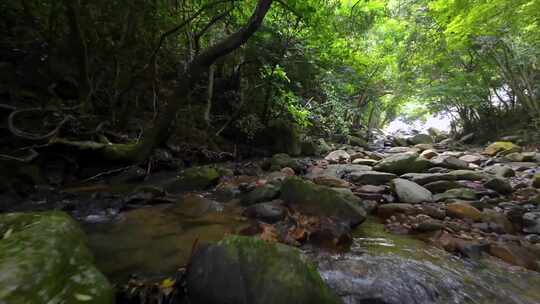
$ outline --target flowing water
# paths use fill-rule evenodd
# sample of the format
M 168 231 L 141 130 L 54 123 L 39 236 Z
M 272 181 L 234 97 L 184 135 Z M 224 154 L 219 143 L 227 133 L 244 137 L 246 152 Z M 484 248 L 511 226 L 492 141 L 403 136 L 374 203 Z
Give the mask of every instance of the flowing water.
M 396 304 L 451 303 L 507 303 L 525 304 L 540 303 L 540 273 L 515 268 L 493 259 L 486 258 L 480 261 L 473 261 L 457 257 L 427 245 L 423 242 L 410 237 L 393 235 L 385 232 L 383 225 L 371 218 L 354 232 L 354 241 L 350 251 L 345 254 L 334 255 L 318 250 L 305 251 L 318 263 L 322 278 L 348 303 Z M 119 219 L 111 222 L 88 224 L 84 225 L 89 238 L 89 243 L 96 257 L 98 267 L 114 282 L 124 282 L 130 274 L 138 274 L 144 277 L 160 277 L 171 275 L 188 261 L 195 242 L 202 243 L 219 241 L 225 233 L 234 233 L 250 224 L 239 216 L 239 209 L 233 205 L 220 203 L 204 197 L 200 194 L 184 195 L 176 204 L 158 205 L 124 212 Z
M 245 219 L 238 216 L 235 208 L 205 198 L 199 194 L 190 194 L 184 196 L 175 204 L 160 205 L 137 209 L 122 213 L 118 219 L 110 222 L 87 224 L 83 226 L 87 233 L 90 246 L 94 253 L 98 267 L 114 282 L 125 282 L 132 273 L 144 277 L 156 277 L 174 274 L 178 268 L 184 266 L 188 262 L 193 246 L 218 241 L 227 233 L 235 233 L 248 225 Z

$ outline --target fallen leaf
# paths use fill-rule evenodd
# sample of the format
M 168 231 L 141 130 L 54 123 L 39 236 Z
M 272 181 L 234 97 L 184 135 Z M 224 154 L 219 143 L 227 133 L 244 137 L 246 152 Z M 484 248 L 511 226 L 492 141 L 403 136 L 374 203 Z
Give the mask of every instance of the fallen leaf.
M 74 296 L 78 301 L 82 301 L 84 302 L 89 301 L 93 299 L 92 296 L 89 295 L 76 293 Z
M 5 233 L 4 232 L 3 239 L 6 239 L 10 237 L 13 232 L 13 228 L 8 229 Z
M 261 224 L 262 231 L 259 237 L 263 240 L 269 242 L 278 242 L 279 240 L 277 230 L 271 225 L 265 224 Z

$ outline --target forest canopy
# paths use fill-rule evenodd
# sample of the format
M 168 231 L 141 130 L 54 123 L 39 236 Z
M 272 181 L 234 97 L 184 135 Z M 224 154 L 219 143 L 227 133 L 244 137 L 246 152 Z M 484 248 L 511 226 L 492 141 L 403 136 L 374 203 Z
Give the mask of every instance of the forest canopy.
M 245 1 L 225 0 L 205 1 L 155 0 L 37 1 L 25 0 L 1 2 L 2 19 L 0 23 L 3 83 L 1 89 L 3 104 L 25 110 L 39 108 L 45 126 L 57 137 L 61 128 L 66 142 L 81 141 L 124 144 L 114 149 L 114 157 L 141 160 L 174 134 L 184 140 L 204 139 L 204 144 L 215 144 L 222 138 L 243 143 L 255 143 L 265 131 L 281 124 L 292 126 L 307 137 L 345 135 L 360 129 L 368 131 L 381 128 L 398 117 L 414 119 L 433 113 L 445 113 L 453 118 L 453 132 L 463 134 L 483 128 L 489 130 L 488 136 L 506 132 L 516 122 L 522 128 L 538 130 L 540 122 L 539 84 L 540 0 L 472 0 L 361 0 Z M 21 138 L 51 139 L 36 135 L 32 128 L 42 131 L 41 126 L 22 121 L 27 112 L 11 116 L 10 132 Z M 105 124 L 110 132 L 106 139 L 96 136 Z M 407 112 L 405 104 L 417 105 Z

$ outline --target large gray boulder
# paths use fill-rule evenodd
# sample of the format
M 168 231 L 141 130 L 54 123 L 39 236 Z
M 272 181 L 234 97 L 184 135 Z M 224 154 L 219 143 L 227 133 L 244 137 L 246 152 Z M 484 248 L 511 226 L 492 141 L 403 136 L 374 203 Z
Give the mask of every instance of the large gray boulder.
M 85 243 L 85 235 L 75 221 L 65 213 L 59 212 L 45 212 L 43 213 L 10 213 L 0 215 L 0 272 L 0 303 L 13 304 L 46 303 L 57 303 L 74 304 L 78 303 L 101 304 L 114 303 L 114 292 L 106 278 L 96 268 L 93 263 L 93 258 Z
M 349 191 L 339 191 L 328 187 L 317 185 L 312 182 L 296 177 L 291 177 L 284 180 L 281 190 L 281 199 L 289 205 L 302 212 L 311 215 L 333 217 L 346 222 L 351 226 L 355 226 L 363 222 L 366 218 L 366 213 L 362 206 L 362 202 L 359 198 L 355 196 Z
M 419 157 L 418 153 L 401 153 L 388 157 L 384 159 L 378 164 L 374 168 L 374 170 L 378 171 L 391 173 L 400 175 L 407 173 L 420 173 L 425 171 L 433 165 L 427 160 Z
M 399 178 L 393 180 L 391 184 L 395 192 L 399 199 L 403 203 L 409 203 L 413 204 L 433 201 L 433 196 L 431 192 L 423 187 L 411 181 L 404 179 Z
M 192 303 L 219 304 L 264 304 L 285 303 L 298 304 L 309 303 L 332 304 L 342 303 L 340 299 L 327 287 L 321 278 L 315 266 L 308 262 L 297 249 L 277 243 L 269 243 L 256 238 L 236 236 L 229 236 L 220 242 L 197 251 L 190 263 L 187 273 L 187 285 L 188 297 Z

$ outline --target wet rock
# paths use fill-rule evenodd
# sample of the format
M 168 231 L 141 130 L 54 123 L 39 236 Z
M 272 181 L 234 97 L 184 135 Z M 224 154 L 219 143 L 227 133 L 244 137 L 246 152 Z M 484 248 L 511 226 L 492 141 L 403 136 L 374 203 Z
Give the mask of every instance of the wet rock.
M 441 193 L 451 189 L 460 188 L 463 186 L 455 181 L 449 180 L 441 180 L 422 185 L 432 193 Z
M 538 174 L 535 174 L 532 180 L 532 186 L 536 188 L 540 188 L 540 173 L 536 173 Z
M 419 184 L 422 185 L 438 181 L 452 181 L 456 179 L 457 178 L 453 175 L 446 173 L 409 173 L 401 176 L 401 178 L 407 179 Z
M 314 266 L 307 262 L 300 252 L 293 248 L 280 244 L 274 244 L 250 237 L 229 236 L 217 244 L 208 246 L 196 252 L 190 264 L 187 274 L 187 287 L 189 300 L 196 303 L 229 304 L 231 303 L 240 304 L 305 303 L 341 303 L 341 300 L 328 289 Z
M 519 266 L 534 270 L 538 270 L 539 266 L 536 260 L 535 256 L 526 249 L 517 245 L 512 244 L 508 243 L 492 243 L 489 247 L 489 252 L 490 254 L 499 258 L 508 263 Z
M 243 215 L 247 217 L 252 218 L 258 219 L 268 223 L 273 223 L 281 220 L 285 217 L 286 211 L 285 207 L 283 205 L 283 201 L 277 200 L 275 201 L 260 203 L 250 206 L 244 210 Z
M 429 217 L 437 219 L 442 220 L 446 217 L 446 212 L 439 204 L 433 203 L 435 204 L 422 204 L 419 213 L 426 215 L 430 216 Z
M 383 204 L 378 206 L 377 211 L 377 216 L 383 219 L 387 219 L 397 214 L 401 214 L 412 215 L 417 213 L 416 209 L 415 208 L 412 204 L 402 203 L 392 203 L 390 204 Z
M 358 192 L 367 193 L 372 193 L 381 194 L 386 192 L 387 188 L 384 186 L 366 185 L 364 185 L 358 188 L 357 189 Z
M 433 138 L 430 136 L 426 134 L 418 134 L 408 139 L 408 142 L 412 144 L 412 145 L 423 144 L 429 144 L 433 143 Z
M 473 221 L 478 221 L 482 220 L 482 213 L 477 209 L 470 204 L 465 202 L 458 202 L 452 203 L 447 205 L 447 212 L 446 210 L 447 215 L 453 217 L 463 219 L 469 219 Z
M 352 164 L 357 164 L 362 165 L 373 166 L 379 161 L 371 159 L 357 158 L 352 161 Z
M 501 227 L 504 232 L 510 234 L 515 233 L 514 228 L 512 224 L 508 219 L 505 214 L 497 212 L 491 209 L 486 209 L 482 211 L 482 221 L 495 224 Z
M 430 160 L 433 165 L 437 167 L 442 167 L 450 169 L 468 169 L 469 165 L 468 163 L 453 156 L 448 156 L 440 155 Z
M 484 185 L 485 188 L 491 189 L 501 194 L 508 194 L 512 193 L 513 189 L 511 185 L 506 179 L 496 177 L 488 180 Z
M 400 154 L 397 154 L 384 159 L 380 163 L 374 167 L 374 170 L 378 171 L 391 173 L 395 174 L 416 173 L 424 172 L 431 167 L 431 163 L 428 160 L 420 158 L 417 153 L 404 153 Z
M 468 154 L 463 156 L 462 156 L 458 159 L 460 160 L 468 163 L 477 164 L 477 165 L 481 164 L 484 158 L 483 157 L 479 155 Z
M 349 175 L 350 180 L 355 183 L 359 184 L 363 184 L 376 185 L 385 184 L 398 177 L 395 174 L 383 172 L 373 171 L 360 171 L 358 172 L 354 172 Z
M 459 238 L 453 236 L 448 233 L 444 232 L 435 240 L 435 244 L 449 252 L 461 254 L 467 257 L 472 258 L 480 258 L 483 251 L 488 250 L 487 245 L 476 243 Z
M 414 149 L 416 149 L 421 152 L 424 151 L 428 150 L 432 150 L 433 149 L 433 145 L 429 144 L 416 144 L 418 145 L 414 145 Z
M 483 173 L 478 171 L 468 170 L 455 170 L 448 173 L 455 176 L 457 180 L 465 180 L 478 181 L 486 179 L 486 175 Z
M 303 168 L 302 164 L 297 160 L 284 153 L 281 153 L 273 155 L 269 163 L 264 165 L 264 168 L 269 170 L 272 171 L 278 171 L 284 168 L 288 167 L 292 169 L 297 173 L 298 173 L 302 172 Z
M 351 184 L 348 182 L 342 179 L 330 177 L 323 176 L 319 176 L 311 180 L 315 183 L 319 185 L 335 188 L 350 188 Z
M 311 230 L 309 234 L 309 243 L 314 245 L 318 247 L 325 248 L 331 250 L 341 250 L 350 246 L 352 239 L 351 229 L 347 224 L 337 221 L 325 217 L 318 220 L 318 225 Z
M 429 202 L 433 201 L 433 197 L 430 191 L 415 183 L 404 179 L 399 178 L 393 180 L 391 184 L 400 201 L 404 203 L 412 203 L 412 204 L 425 202 Z
M 529 212 L 524 214 L 523 215 L 523 227 L 524 225 L 523 231 L 527 233 L 531 233 L 540 234 L 540 212 Z
M 468 188 L 454 188 L 456 189 L 451 189 L 444 192 L 445 193 L 440 193 L 435 195 L 434 198 L 435 201 L 443 201 L 453 199 L 474 200 L 475 200 L 477 195 L 475 191 Z
M 46 212 L 44 213 L 13 213 L 0 215 L 0 247 L 0 303 L 76 303 L 105 304 L 114 302 L 114 294 L 111 286 L 105 277 L 96 268 L 93 264 L 93 259 L 85 243 L 85 235 L 76 223 L 66 214 L 59 212 Z
M 352 226 L 356 226 L 364 221 L 366 217 L 366 212 L 361 206 L 361 200 L 353 195 L 351 191 L 343 192 L 337 191 L 331 188 L 317 185 L 309 181 L 294 177 L 286 179 L 283 183 L 281 190 L 281 197 L 285 202 L 301 212 L 310 215 L 334 217 L 344 221 L 348 223 Z
M 512 153 L 511 153 L 504 156 L 504 159 L 514 162 L 519 162 L 534 161 L 534 157 L 524 157 L 526 156 L 522 153 L 516 152 Z
M 221 175 L 215 168 L 208 166 L 204 166 L 200 167 L 193 167 L 182 171 L 177 179 L 166 187 L 166 191 L 173 193 L 183 191 L 200 190 L 204 190 L 217 183 Z
M 482 153 L 490 156 L 494 156 L 498 154 L 502 155 L 506 155 L 515 152 L 520 152 L 522 148 L 516 145 L 511 142 L 505 142 L 501 141 L 499 142 L 495 142 L 487 147 L 486 148 Z
M 241 200 L 242 205 L 247 206 L 253 205 L 262 202 L 266 201 L 270 201 L 278 197 L 280 193 L 279 187 L 272 184 L 268 183 L 263 185 L 256 188 L 243 196 Z
M 504 178 L 507 177 L 511 177 L 515 176 L 515 173 L 513 169 L 503 165 L 499 164 L 497 164 L 484 168 L 484 171 L 491 174 L 495 175 L 495 176 Z
M 434 157 L 438 156 L 438 153 L 433 150 L 429 149 L 425 150 L 420 154 L 420 157 L 430 160 L 429 159 L 435 158 Z
M 416 153 L 417 150 L 413 148 L 405 146 L 396 146 L 398 147 L 393 147 L 385 151 L 388 153 L 394 154 L 401 153 Z
M 328 154 L 325 158 L 330 164 L 339 164 L 348 163 L 350 160 L 350 154 L 343 150 L 337 150 Z
M 445 224 L 440 221 L 434 220 L 429 220 L 420 223 L 414 226 L 414 231 L 420 233 L 432 232 L 437 231 L 444 229 L 444 225 Z
M 540 235 L 536 234 L 530 234 L 525 237 L 525 238 L 527 241 L 533 244 L 540 244 Z

